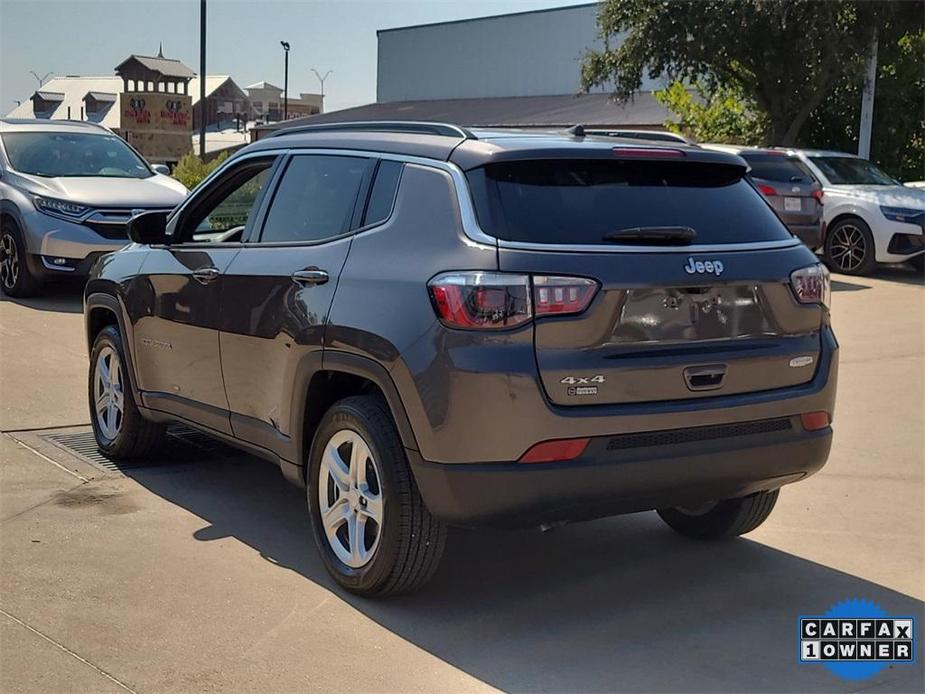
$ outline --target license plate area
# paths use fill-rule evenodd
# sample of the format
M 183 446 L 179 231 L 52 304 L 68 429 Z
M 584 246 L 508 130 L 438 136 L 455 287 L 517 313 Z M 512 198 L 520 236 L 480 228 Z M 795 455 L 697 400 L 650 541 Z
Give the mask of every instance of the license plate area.
M 802 207 L 802 199 L 798 197 L 784 197 L 784 207 L 785 211 L 801 211 Z

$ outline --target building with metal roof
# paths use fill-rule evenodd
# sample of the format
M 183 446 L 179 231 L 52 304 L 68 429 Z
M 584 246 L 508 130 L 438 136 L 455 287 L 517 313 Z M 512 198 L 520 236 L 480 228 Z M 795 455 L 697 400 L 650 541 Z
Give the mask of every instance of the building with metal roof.
M 337 120 L 420 120 L 452 122 L 467 126 L 560 127 L 580 123 L 597 128 L 660 129 L 669 117 L 669 111 L 654 99 L 652 92 L 665 84 L 646 78 L 634 99 L 622 105 L 611 100 L 607 88 L 580 95 L 580 64 L 587 51 L 602 47 L 596 20 L 598 3 L 586 4 L 455 21 L 378 30 L 377 102 L 370 104 L 259 128 L 255 137 L 296 122 L 322 123 Z

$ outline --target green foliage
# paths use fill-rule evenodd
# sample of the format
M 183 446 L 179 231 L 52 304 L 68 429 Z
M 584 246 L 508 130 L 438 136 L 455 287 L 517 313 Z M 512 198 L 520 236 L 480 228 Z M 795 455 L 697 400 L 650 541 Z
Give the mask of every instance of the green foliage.
M 723 86 L 710 91 L 701 84 L 696 84 L 692 93 L 681 81 L 676 81 L 667 88 L 653 93 L 656 99 L 677 116 L 679 120 L 669 120 L 664 124 L 667 129 L 689 136 L 700 142 L 727 143 L 746 143 L 759 142 L 765 140 L 768 127 L 767 118 L 733 86 Z
M 186 187 L 191 190 L 228 158 L 228 152 L 222 152 L 217 156 L 208 162 L 204 162 L 196 155 L 192 151 L 183 156 L 174 168 L 172 176 Z
M 832 0 L 824 3 L 813 0 L 677 0 L 657 2 L 650 0 L 604 0 L 599 11 L 598 24 L 606 48 L 586 54 L 580 79 L 585 90 L 600 87 L 611 88 L 618 99 L 627 100 L 647 76 L 701 84 L 706 93 L 722 95 L 721 88 L 730 88 L 747 106 L 751 105 L 767 119 L 766 143 L 782 145 L 796 144 L 811 116 L 840 84 L 857 83 L 862 77 L 864 58 L 874 27 L 879 27 L 881 46 L 894 46 L 910 31 L 918 31 L 922 25 L 921 3 L 896 0 Z M 614 50 L 606 45 L 627 32 L 626 39 Z M 915 111 L 921 115 L 921 101 Z
M 893 44 L 881 43 L 879 50 L 871 150 L 871 159 L 887 172 L 901 180 L 925 180 L 925 109 L 922 104 L 925 91 L 925 29 L 906 34 Z M 862 79 L 844 79 L 835 86 L 827 99 L 811 115 L 798 140 L 800 145 L 822 147 L 850 152 L 856 150 L 860 116 Z

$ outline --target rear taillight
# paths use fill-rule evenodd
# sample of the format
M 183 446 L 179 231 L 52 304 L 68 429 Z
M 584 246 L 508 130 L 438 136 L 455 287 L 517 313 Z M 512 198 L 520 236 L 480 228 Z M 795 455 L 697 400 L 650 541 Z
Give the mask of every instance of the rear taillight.
M 827 428 L 830 424 L 830 419 L 828 413 L 824 411 L 815 411 L 813 412 L 803 413 L 800 415 L 802 427 L 807 431 L 816 431 Z
M 534 289 L 533 294 L 535 311 L 537 316 L 551 314 L 571 314 L 583 312 L 591 302 L 597 290 L 598 284 L 593 280 L 581 278 L 542 276 L 533 276 Z
M 831 304 L 831 284 L 829 270 L 822 263 L 795 270 L 790 276 L 791 286 L 799 302 L 806 304 L 822 304 L 829 308 Z
M 820 188 L 816 190 L 812 191 L 811 195 L 821 206 L 823 203 L 823 192 Z
M 532 317 L 529 276 L 486 272 L 452 272 L 436 276 L 427 284 L 435 311 L 442 322 L 450 327 L 466 329 L 501 329 L 513 327 L 529 321 Z
M 766 184 L 757 184 L 757 188 L 763 195 L 768 196 L 777 196 L 778 194 L 777 190 L 771 186 Z
M 441 322 L 451 328 L 484 330 L 512 328 L 527 322 L 535 316 L 577 314 L 587 308 L 597 291 L 598 283 L 592 279 L 554 276 L 541 276 L 475 271 L 458 271 L 437 275 L 427 284 L 434 310 Z

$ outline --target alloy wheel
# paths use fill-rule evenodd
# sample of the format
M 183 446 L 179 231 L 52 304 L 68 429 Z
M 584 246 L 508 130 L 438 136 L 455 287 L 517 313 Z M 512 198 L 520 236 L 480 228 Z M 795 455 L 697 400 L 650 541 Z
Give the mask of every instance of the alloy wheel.
M 858 269 L 864 261 L 868 250 L 864 235 L 860 228 L 853 224 L 846 223 L 841 225 L 833 232 L 829 248 L 829 255 L 832 262 L 839 270 L 850 273 Z
M 109 345 L 100 350 L 97 360 L 94 377 L 94 400 L 96 421 L 103 436 L 110 441 L 117 437 L 121 429 L 124 416 L 124 404 L 123 377 L 120 360 L 116 351 Z
M 382 534 L 384 502 L 381 488 L 379 467 L 368 445 L 359 433 L 345 429 L 337 432 L 329 439 L 322 456 L 317 487 L 321 523 L 330 548 L 341 562 L 353 569 L 362 567 L 373 558 Z
M 12 289 L 17 283 L 19 275 L 19 263 L 18 252 L 15 240 L 10 232 L 5 232 L 0 239 L 0 281 L 5 289 Z

